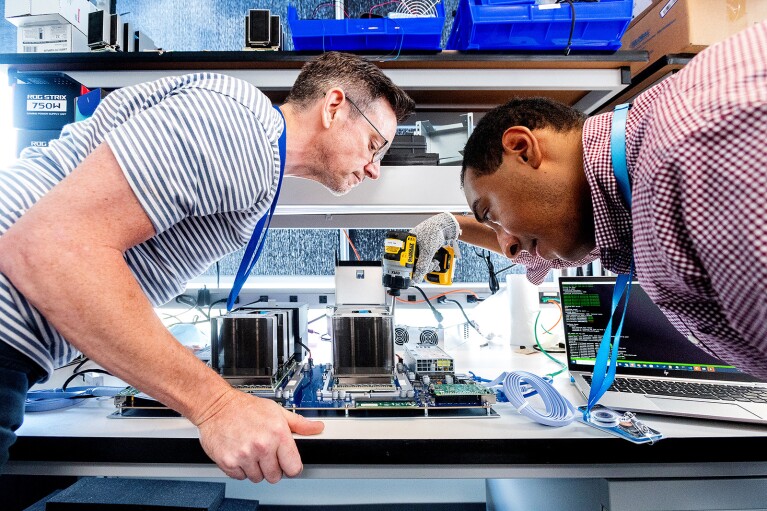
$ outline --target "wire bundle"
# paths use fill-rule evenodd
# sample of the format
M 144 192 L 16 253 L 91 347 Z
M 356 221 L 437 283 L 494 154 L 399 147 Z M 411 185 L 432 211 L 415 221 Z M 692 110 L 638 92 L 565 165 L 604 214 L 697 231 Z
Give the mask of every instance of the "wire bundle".
M 71 407 L 83 403 L 85 399 L 89 398 L 104 397 L 114 397 L 126 387 L 80 386 L 82 387 L 71 387 L 68 389 L 62 388 L 47 390 L 30 390 L 27 394 L 25 405 L 25 412 L 36 412 L 47 411 Z

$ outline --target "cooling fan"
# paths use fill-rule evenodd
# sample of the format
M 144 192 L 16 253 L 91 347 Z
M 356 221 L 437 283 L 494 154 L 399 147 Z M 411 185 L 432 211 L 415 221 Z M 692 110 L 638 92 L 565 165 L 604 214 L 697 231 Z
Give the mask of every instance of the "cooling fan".
M 434 327 L 416 327 L 401 325 L 395 326 L 394 341 L 397 346 L 402 346 L 408 344 L 413 344 L 435 346 L 444 347 L 444 334 L 442 329 Z
M 437 17 L 437 7 L 438 1 L 420 0 L 400 0 L 397 4 L 395 11 L 400 17 Z

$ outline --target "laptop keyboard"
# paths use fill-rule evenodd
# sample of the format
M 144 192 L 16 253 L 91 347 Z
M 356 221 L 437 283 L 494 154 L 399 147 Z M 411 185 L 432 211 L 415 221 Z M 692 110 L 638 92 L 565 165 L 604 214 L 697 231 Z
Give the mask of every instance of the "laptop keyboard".
M 710 383 L 696 383 L 616 377 L 610 389 L 612 391 L 655 395 L 731 401 L 767 403 L 767 388 L 761 388 Z M 591 376 L 585 376 L 586 383 L 591 384 Z

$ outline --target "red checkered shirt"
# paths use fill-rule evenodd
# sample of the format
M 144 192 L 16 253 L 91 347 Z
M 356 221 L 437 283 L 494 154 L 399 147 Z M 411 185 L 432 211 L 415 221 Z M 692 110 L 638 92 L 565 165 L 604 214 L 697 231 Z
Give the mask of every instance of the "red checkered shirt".
M 597 248 L 590 256 L 578 262 L 544 261 L 524 253 L 516 261 L 528 266 L 528 278 L 540 283 L 550 268 L 582 265 L 599 256 L 604 267 L 619 273 L 627 273 L 633 249 L 637 277 L 643 288 L 677 328 L 707 352 L 759 378 L 767 380 L 767 22 L 763 22 L 709 48 L 694 58 L 683 70 L 637 97 L 630 109 L 627 124 L 627 161 L 632 184 L 632 212 L 627 211 L 619 195 L 610 160 L 610 130 L 612 112 L 587 119 L 583 129 L 584 169 L 591 188 Z

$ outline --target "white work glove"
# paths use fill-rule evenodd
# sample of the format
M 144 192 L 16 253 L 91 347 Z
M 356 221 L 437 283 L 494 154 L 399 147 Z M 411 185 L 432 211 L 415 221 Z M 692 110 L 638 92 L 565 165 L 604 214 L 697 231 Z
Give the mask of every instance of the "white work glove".
M 451 213 L 441 213 L 425 220 L 409 231 L 415 235 L 418 249 L 418 258 L 413 275 L 412 284 L 416 285 L 420 283 L 428 273 L 438 268 L 440 264 L 433 258 L 440 248 L 447 245 L 457 248 L 457 241 L 461 231 L 456 219 Z

